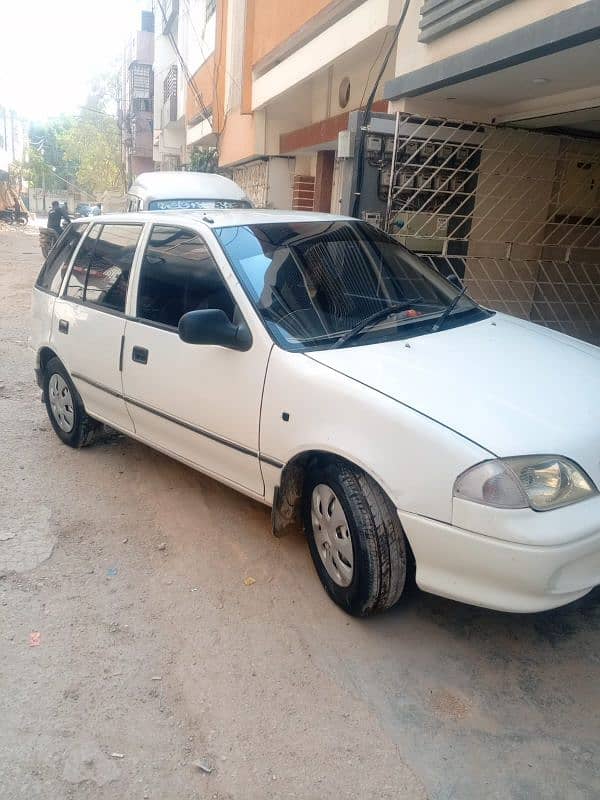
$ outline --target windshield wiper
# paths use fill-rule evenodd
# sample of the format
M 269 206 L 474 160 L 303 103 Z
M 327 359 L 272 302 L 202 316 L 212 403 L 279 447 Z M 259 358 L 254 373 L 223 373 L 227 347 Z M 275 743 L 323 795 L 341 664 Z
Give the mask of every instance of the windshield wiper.
M 461 298 L 465 295 L 467 287 L 465 285 L 461 290 L 452 300 L 431 328 L 431 332 L 436 332 L 442 328 L 452 312 L 456 307 Z
M 393 304 L 392 304 L 371 314 L 363 319 L 349 331 L 343 335 L 333 344 L 332 348 L 337 348 L 341 347 L 354 338 L 367 327 L 376 322 L 382 320 L 395 313 L 405 311 L 412 307 L 420 299 L 415 299 Z

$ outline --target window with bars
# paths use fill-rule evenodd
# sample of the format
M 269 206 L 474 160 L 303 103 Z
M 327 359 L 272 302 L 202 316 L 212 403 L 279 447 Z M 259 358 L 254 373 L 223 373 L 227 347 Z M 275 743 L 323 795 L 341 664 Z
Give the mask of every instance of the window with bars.
M 163 99 L 165 103 L 177 94 L 177 65 L 172 65 L 169 69 L 163 83 Z
M 147 64 L 141 64 L 135 63 L 130 66 L 130 76 L 131 98 L 150 98 L 152 95 L 153 80 L 152 79 L 152 67 Z

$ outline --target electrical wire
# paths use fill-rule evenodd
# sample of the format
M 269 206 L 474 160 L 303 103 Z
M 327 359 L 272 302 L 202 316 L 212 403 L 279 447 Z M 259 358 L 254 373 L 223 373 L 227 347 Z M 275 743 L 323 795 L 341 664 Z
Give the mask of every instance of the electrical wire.
M 370 94 L 367 101 L 361 126 L 357 150 L 357 170 L 353 201 L 352 206 L 352 216 L 356 217 L 358 214 L 359 207 L 364 175 L 364 162 L 365 140 L 367 130 L 370 122 L 373 103 L 382 77 L 384 73 L 392 53 L 396 45 L 410 4 L 410 0 L 405 0 L 400 16 L 399 20 L 394 30 L 394 34 L 389 48 L 384 58 Z
M 187 84 L 192 90 L 195 96 L 196 101 L 206 119 L 210 118 L 210 113 L 203 101 L 202 95 L 198 90 L 188 68 L 185 60 L 179 48 L 173 33 L 169 30 L 167 35 L 180 64 L 183 74 Z M 157 4 L 160 8 L 165 26 L 167 25 L 168 19 L 161 0 L 156 0 Z

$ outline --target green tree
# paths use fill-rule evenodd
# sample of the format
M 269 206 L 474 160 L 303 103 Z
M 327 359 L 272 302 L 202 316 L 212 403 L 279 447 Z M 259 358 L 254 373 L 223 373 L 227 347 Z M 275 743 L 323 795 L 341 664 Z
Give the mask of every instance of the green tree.
M 123 167 L 121 160 L 121 135 L 116 116 L 118 84 L 118 75 L 116 71 L 96 77 L 91 85 L 87 102 L 78 115 L 63 115 L 43 125 L 33 125 L 30 130 L 29 162 L 26 176 L 34 186 L 41 187 L 45 181 L 47 192 L 64 189 L 67 183 L 79 188 L 93 196 L 99 196 L 106 190 L 121 191 L 125 189 Z
M 91 194 L 98 195 L 105 191 L 124 191 L 125 187 L 121 159 L 121 136 L 116 118 L 86 109 L 71 127 L 59 136 L 59 142 L 67 160 L 77 163 L 76 183 Z
M 116 70 L 97 76 L 92 82 L 86 105 L 82 107 L 81 114 L 74 118 L 72 126 L 61 134 L 58 139 L 66 159 L 77 164 L 76 179 L 79 186 L 95 195 L 99 195 L 105 191 L 126 191 L 124 168 L 122 161 L 121 134 L 116 115 L 119 86 L 119 76 Z
M 43 186 L 44 179 L 49 192 L 65 188 L 65 181 L 75 183 L 78 164 L 67 159 L 58 139 L 73 126 L 73 118 L 63 115 L 44 124 L 32 124 L 29 133 L 29 143 L 28 163 L 23 176 L 37 187 Z
M 216 148 L 212 147 L 195 147 L 191 154 L 189 167 L 189 171 L 206 172 L 214 173 L 218 171 L 218 152 Z

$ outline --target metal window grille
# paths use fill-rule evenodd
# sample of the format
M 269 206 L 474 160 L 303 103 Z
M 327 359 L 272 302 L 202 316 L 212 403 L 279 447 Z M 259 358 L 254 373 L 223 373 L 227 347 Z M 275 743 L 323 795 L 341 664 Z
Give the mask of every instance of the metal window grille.
M 163 82 L 163 98 L 165 102 L 170 98 L 177 93 L 177 65 L 171 65 Z
M 130 67 L 130 90 L 132 98 L 151 98 L 153 91 L 152 66 L 145 64 L 133 63 Z
M 394 136 L 366 136 L 367 160 L 378 169 L 378 191 L 387 208 L 385 224 L 390 233 L 416 251 L 425 255 L 436 268 L 464 279 L 472 296 L 486 305 L 600 344 L 600 142 L 563 135 L 432 118 L 427 119 L 398 113 Z

